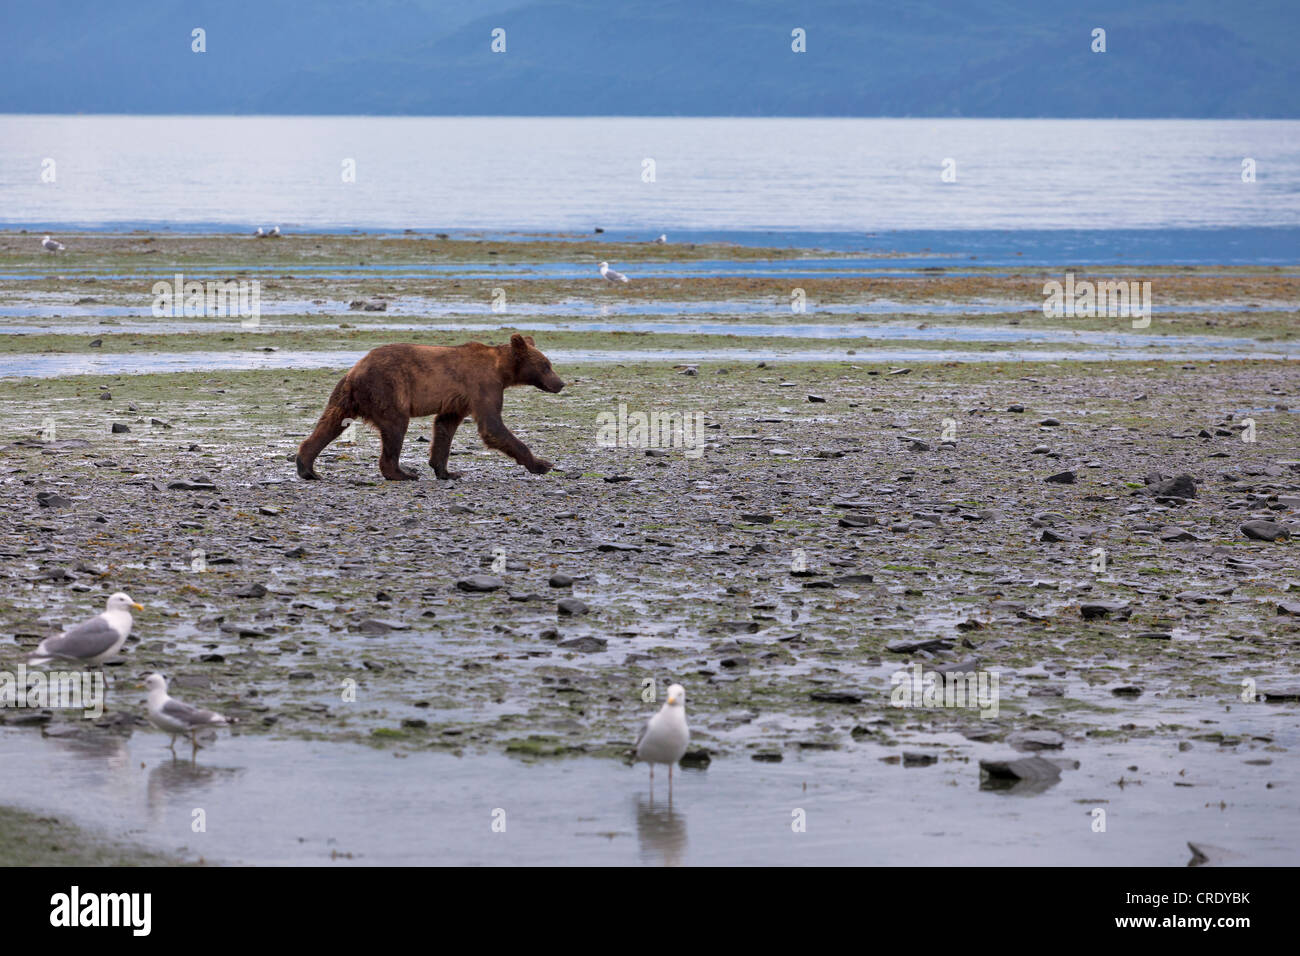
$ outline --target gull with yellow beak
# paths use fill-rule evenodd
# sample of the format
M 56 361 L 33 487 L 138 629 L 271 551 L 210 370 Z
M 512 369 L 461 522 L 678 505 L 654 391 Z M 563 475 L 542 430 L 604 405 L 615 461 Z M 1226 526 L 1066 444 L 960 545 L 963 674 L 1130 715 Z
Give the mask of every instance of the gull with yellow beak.
M 133 621 L 130 609 L 143 610 L 143 606 L 135 602 L 125 593 L 118 592 L 109 597 L 104 612 L 61 633 L 43 640 L 28 659 L 28 663 L 35 665 L 44 664 L 54 660 L 79 663 L 87 665 L 100 665 L 117 654 L 131 632 Z
M 176 736 L 183 734 L 189 734 L 195 752 L 202 747 L 197 743 L 197 734 L 201 729 L 227 725 L 230 721 L 224 716 L 213 711 L 197 708 L 168 695 L 166 679 L 160 674 L 152 673 L 144 680 L 143 687 L 149 690 L 147 709 L 149 723 L 171 735 L 169 746 L 174 751 Z
M 690 736 L 684 708 L 685 690 L 680 684 L 674 684 L 669 687 L 667 700 L 659 712 L 649 719 L 638 737 L 635 746 L 635 762 L 647 761 L 650 765 L 650 777 L 653 782 L 655 763 L 661 763 L 669 765 L 669 789 L 671 797 L 673 766 L 682 759 L 686 751 Z

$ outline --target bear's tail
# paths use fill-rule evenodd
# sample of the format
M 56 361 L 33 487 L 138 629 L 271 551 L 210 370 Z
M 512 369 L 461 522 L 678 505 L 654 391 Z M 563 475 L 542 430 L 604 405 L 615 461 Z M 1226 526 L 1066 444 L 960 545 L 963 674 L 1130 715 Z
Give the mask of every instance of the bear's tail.
M 320 478 L 314 469 L 314 461 L 323 449 L 343 432 L 346 420 L 355 417 L 355 405 L 351 392 L 351 385 L 346 375 L 335 387 L 325 409 L 312 432 L 300 446 L 295 461 L 298 477 L 309 480 Z

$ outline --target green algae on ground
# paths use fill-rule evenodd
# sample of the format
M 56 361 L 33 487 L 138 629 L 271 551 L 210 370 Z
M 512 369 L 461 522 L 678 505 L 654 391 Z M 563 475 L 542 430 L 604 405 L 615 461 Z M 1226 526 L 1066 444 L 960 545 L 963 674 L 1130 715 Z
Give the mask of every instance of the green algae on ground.
M 55 818 L 36 814 L 14 808 L 0 806 L 0 866 L 158 866 L 184 864 L 184 860 L 107 839 Z

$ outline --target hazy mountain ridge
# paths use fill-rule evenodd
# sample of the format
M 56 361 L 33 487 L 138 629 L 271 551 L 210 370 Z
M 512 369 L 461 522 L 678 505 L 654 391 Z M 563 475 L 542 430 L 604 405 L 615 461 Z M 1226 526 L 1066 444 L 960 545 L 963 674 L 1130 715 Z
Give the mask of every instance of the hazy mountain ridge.
M 51 112 L 368 114 L 1022 116 L 1300 117 L 1300 4 L 1273 0 L 1227 6 L 1208 0 L 1161 1 L 1137 7 L 1114 0 L 1050 8 L 1025 0 L 974 5 L 943 0 L 891 4 L 842 0 L 618 3 L 589 0 L 483 0 L 472 5 L 441 0 L 321 0 L 310 7 L 248 0 L 83 5 L 55 0 L 42 5 L 6 8 L 0 39 L 0 112 Z M 190 30 L 199 25 L 207 31 L 207 53 L 190 52 Z M 1091 30 L 1107 29 L 1107 53 L 1091 53 Z M 807 30 L 807 53 L 790 51 L 792 28 Z M 506 29 L 507 52 L 490 52 L 491 30 Z

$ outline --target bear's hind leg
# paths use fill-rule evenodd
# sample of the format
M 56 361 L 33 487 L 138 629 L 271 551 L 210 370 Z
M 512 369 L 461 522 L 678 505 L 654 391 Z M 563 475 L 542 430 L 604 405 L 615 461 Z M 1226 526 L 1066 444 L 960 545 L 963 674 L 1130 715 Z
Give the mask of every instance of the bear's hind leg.
M 295 459 L 296 470 L 300 478 L 307 480 L 320 479 L 314 468 L 314 462 L 323 449 L 340 435 L 345 429 L 345 416 L 340 408 L 330 404 L 323 413 L 311 435 L 301 444 Z
M 389 480 L 416 480 L 416 475 L 401 468 L 400 463 L 400 455 L 410 418 L 404 417 L 398 420 L 385 423 L 379 426 L 381 438 L 381 453 L 379 465 L 382 476 Z
M 462 477 L 461 472 L 453 472 L 446 469 L 453 437 L 462 420 L 461 416 L 450 414 L 441 414 L 435 417 L 429 463 L 430 467 L 434 470 L 436 477 L 441 480 L 456 479 Z

